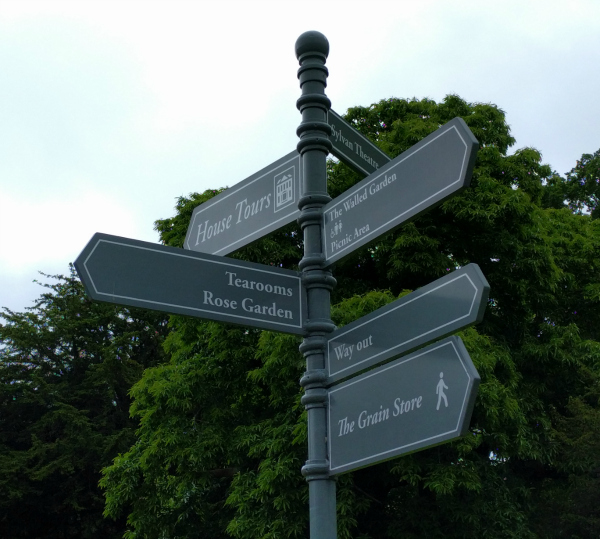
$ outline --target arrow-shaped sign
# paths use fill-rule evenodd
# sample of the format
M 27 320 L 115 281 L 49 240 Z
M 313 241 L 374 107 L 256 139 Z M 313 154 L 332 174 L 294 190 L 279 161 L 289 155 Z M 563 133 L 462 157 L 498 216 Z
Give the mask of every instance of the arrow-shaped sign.
M 359 376 L 328 390 L 328 443 L 330 476 L 364 467 L 395 457 L 449 441 L 465 434 L 468 428 L 480 379 L 461 340 L 457 337 L 450 337 Z
M 306 297 L 299 273 L 293 271 L 179 249 L 131 239 L 96 233 L 74 263 L 88 294 L 95 300 L 185 315 L 294 334 L 304 334 L 303 327 L 306 310 Z
M 327 116 L 327 122 L 332 130 L 332 134 L 330 138 L 332 145 L 331 153 L 358 172 L 366 176 L 375 172 L 384 165 L 390 162 L 390 158 L 375 145 L 375 144 L 365 137 L 333 110 L 329 110 Z
M 483 318 L 489 292 L 489 285 L 477 264 L 470 264 L 429 284 L 329 334 L 325 357 L 329 386 L 360 371 L 399 356 L 422 345 L 450 334 L 471 324 L 479 323 Z
M 296 220 L 299 215 L 298 204 L 300 195 L 301 169 L 301 157 L 295 150 L 194 209 L 184 244 L 185 249 L 224 256 Z
M 479 143 L 461 118 L 455 118 L 399 156 L 394 159 L 329 203 L 323 208 L 325 219 L 323 238 L 326 266 L 331 264 L 436 205 L 468 186 Z

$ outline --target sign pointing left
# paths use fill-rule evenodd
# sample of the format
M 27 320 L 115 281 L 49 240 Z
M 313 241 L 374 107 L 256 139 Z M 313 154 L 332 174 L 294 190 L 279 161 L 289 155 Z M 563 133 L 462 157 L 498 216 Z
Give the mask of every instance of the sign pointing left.
M 300 154 L 295 150 L 194 209 L 184 244 L 184 248 L 194 251 L 225 256 L 296 220 L 299 216 L 298 203 L 300 196 L 300 183 L 302 176 L 302 160 Z
M 303 326 L 306 310 L 305 292 L 298 272 L 169 247 L 121 237 L 96 233 L 74 263 L 87 292 L 94 300 L 179 314 L 294 334 L 304 334 Z

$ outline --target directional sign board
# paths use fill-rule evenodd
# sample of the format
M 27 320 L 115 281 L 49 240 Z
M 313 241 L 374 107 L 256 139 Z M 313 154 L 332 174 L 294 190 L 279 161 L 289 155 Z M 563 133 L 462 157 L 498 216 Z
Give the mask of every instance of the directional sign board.
M 121 237 L 96 233 L 74 263 L 89 296 L 95 300 L 226 322 L 294 334 L 304 334 L 303 326 L 306 310 L 306 298 L 299 273 L 278 268 L 189 251 Z
M 358 172 L 366 176 L 377 171 L 381 167 L 389 162 L 390 158 L 368 139 L 355 129 L 352 125 L 348 123 L 340 116 L 332 110 L 329 110 L 327 116 L 327 122 L 332 129 L 332 135 L 329 137 L 332 144 L 332 152 L 335 156 Z
M 326 265 L 331 264 L 371 241 L 438 204 L 468 186 L 477 152 L 478 142 L 461 118 L 455 118 L 399 156 L 394 159 L 329 203 L 324 208 L 325 221 L 323 242 Z
M 480 379 L 461 340 L 457 337 L 450 337 L 357 377 L 328 390 L 328 430 L 329 474 L 334 475 L 353 470 L 448 441 L 465 434 L 468 428 Z
M 480 322 L 483 318 L 489 292 L 489 285 L 477 264 L 470 264 L 429 284 L 345 326 L 329 335 L 325 358 L 329 385 L 367 368 L 372 367 L 434 340 L 450 334 L 466 326 Z
M 298 204 L 301 186 L 301 158 L 297 151 L 293 151 L 265 168 L 194 209 L 184 244 L 185 249 L 224 256 L 296 220 L 299 215 Z

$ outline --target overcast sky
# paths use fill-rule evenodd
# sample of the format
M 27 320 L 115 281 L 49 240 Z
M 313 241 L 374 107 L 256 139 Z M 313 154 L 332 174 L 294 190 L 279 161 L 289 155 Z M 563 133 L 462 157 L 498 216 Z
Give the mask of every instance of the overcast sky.
M 543 161 L 562 174 L 570 170 L 582 153 L 594 153 L 600 145 L 600 1 L 460 1 L 249 1 L 62 1 L 0 0 L 0 305 L 19 311 L 32 304 L 43 290 L 32 282 L 40 272 L 64 274 L 95 231 L 157 242 L 153 221 L 173 215 L 176 197 L 236 183 L 294 149 L 300 116 L 295 106 L 299 94 L 294 43 L 302 32 L 315 29 L 325 34 L 330 41 L 328 95 L 336 112 L 392 97 L 441 99 L 453 92 L 469 102 L 494 103 L 505 111 L 518 149 L 529 145 L 543 152 Z

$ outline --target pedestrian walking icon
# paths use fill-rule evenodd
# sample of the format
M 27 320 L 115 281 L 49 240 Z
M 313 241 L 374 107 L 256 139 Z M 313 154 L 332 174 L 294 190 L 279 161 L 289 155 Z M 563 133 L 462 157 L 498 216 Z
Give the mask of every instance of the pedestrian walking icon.
M 444 389 L 448 389 L 448 387 L 445 383 L 443 379 L 443 372 L 440 372 L 440 379 L 437 385 L 436 392 L 438 396 L 438 400 L 436 410 L 439 410 L 442 399 L 444 400 L 445 407 L 448 407 L 448 403 L 446 394 L 444 393 Z

